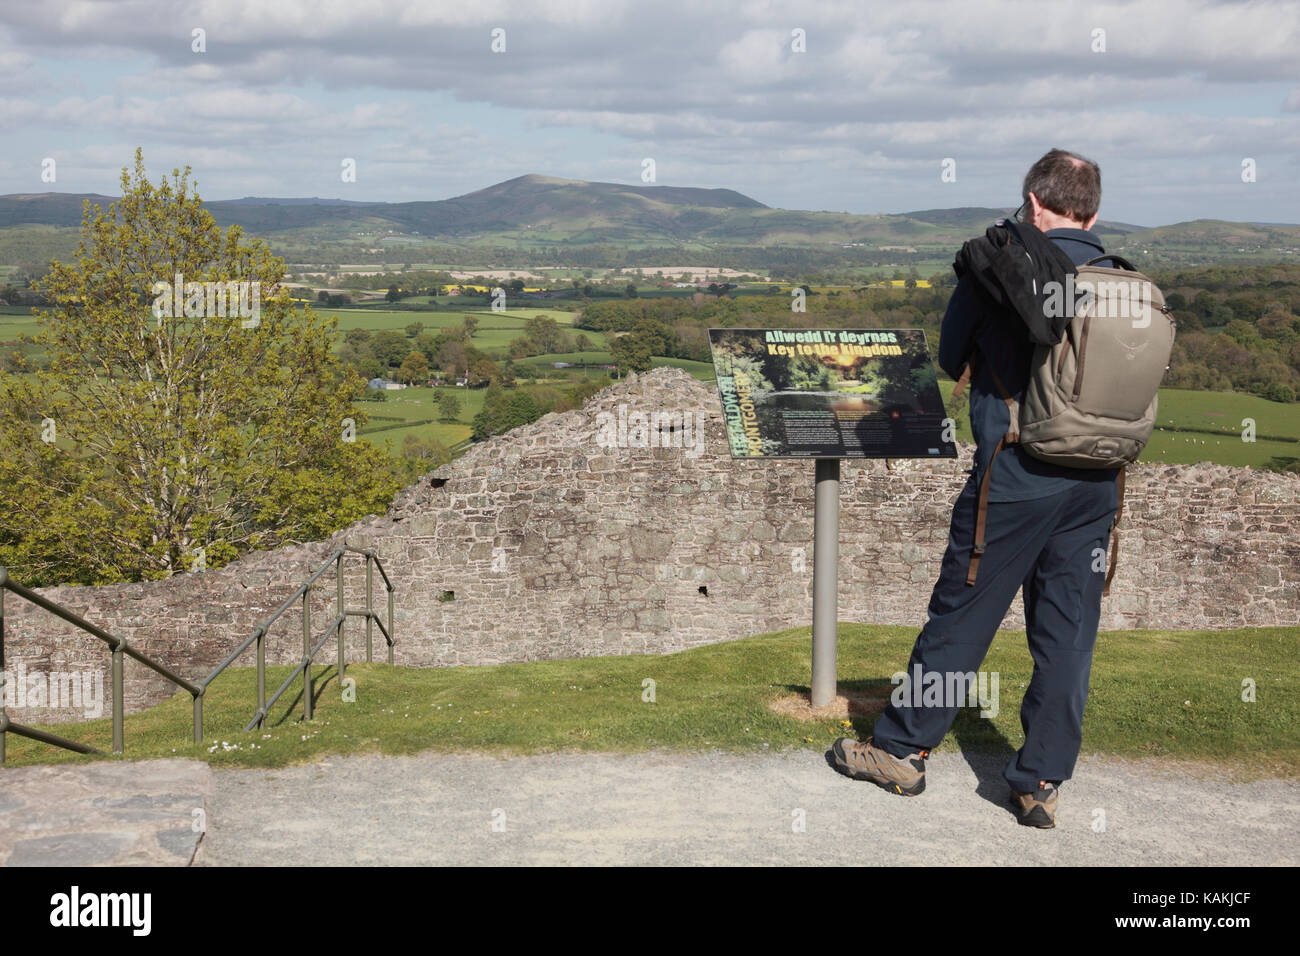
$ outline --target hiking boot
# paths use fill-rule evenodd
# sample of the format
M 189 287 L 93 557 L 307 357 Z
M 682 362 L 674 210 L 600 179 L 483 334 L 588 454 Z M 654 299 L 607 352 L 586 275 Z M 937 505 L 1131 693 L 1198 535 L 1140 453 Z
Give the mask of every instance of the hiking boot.
M 922 750 L 902 758 L 897 758 L 873 744 L 869 736 L 866 741 L 860 742 L 847 738 L 839 738 L 832 746 L 833 763 L 837 770 L 853 779 L 869 781 L 891 792 L 906 796 L 915 796 L 921 794 L 925 787 L 925 760 L 929 755 L 929 750 Z
M 1022 825 L 1045 829 L 1054 828 L 1059 793 L 1059 789 L 1054 785 L 1045 781 L 1040 781 L 1037 791 L 1033 793 L 1022 793 L 1013 789 L 1010 794 L 1010 799 L 1018 821 Z

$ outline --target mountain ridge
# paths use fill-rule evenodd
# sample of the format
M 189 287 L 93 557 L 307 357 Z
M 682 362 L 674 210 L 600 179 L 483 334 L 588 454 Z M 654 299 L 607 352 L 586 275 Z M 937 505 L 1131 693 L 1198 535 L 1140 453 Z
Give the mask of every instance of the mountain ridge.
M 585 181 L 528 173 L 447 199 L 393 202 L 314 197 L 252 197 L 204 203 L 220 226 L 238 225 L 258 235 L 333 232 L 334 238 L 372 234 L 457 242 L 490 239 L 542 245 L 622 242 L 721 245 L 801 245 L 856 244 L 881 246 L 950 245 L 979 234 L 1011 210 L 978 206 L 927 209 L 885 214 L 861 214 L 781 209 L 769 206 L 733 189 Z M 1235 223 L 1221 220 L 1196 220 L 1153 227 L 1103 220 L 1095 227 L 1098 234 L 1133 238 L 1185 236 L 1201 241 L 1255 241 L 1281 230 L 1283 240 L 1300 242 L 1300 224 Z M 49 192 L 0 195 L 0 228 L 25 225 L 79 227 L 84 199 L 106 208 L 114 196 Z

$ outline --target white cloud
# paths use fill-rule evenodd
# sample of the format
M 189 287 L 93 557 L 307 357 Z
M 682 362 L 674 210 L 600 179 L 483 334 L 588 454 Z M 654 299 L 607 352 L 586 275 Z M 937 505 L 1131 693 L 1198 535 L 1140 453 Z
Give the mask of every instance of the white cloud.
M 753 188 L 770 204 L 811 195 L 824 206 L 843 202 L 845 171 L 877 180 L 875 209 L 944 204 L 947 194 L 934 194 L 934 166 L 944 155 L 958 158 L 962 195 L 1003 196 L 1033 158 L 1051 145 L 1069 146 L 1100 160 L 1119 200 L 1139 207 L 1157 192 L 1138 188 L 1141 182 L 1184 183 L 1186 204 L 1223 169 L 1230 178 L 1242 155 L 1261 156 L 1261 168 L 1291 173 L 1257 183 L 1261 204 L 1300 209 L 1296 172 L 1300 88 L 1260 116 L 1244 107 L 1227 116 L 1203 104 L 1220 103 L 1293 86 L 1300 38 L 1300 5 L 1288 2 L 1220 3 L 1198 0 L 1052 4 L 1013 2 L 866 4 L 853 0 L 811 2 L 574 0 L 451 2 L 215 2 L 44 0 L 0 9 L 0 126 L 20 125 L 30 137 L 71 142 L 70 151 L 143 142 L 147 156 L 204 157 L 206 179 L 227 196 L 258 190 L 286 195 L 312 189 L 338 192 L 336 156 L 366 157 L 368 198 L 438 198 L 526 172 L 633 180 L 641 155 L 660 161 L 660 181 Z M 50 82 L 48 66 L 75 60 L 88 72 Z M 489 30 L 507 30 L 507 53 L 490 53 Z M 190 29 L 207 30 L 208 53 L 190 52 Z M 791 52 L 791 29 L 806 30 L 807 53 Z M 1106 53 L 1092 52 L 1092 30 L 1106 30 Z M 1177 218 L 1166 196 L 1162 216 Z M 131 146 L 113 165 L 130 162 Z

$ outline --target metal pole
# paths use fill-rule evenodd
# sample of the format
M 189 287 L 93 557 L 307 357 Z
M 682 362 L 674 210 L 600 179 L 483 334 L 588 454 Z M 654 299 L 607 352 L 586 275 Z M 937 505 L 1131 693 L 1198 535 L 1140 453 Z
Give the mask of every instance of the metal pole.
M 337 644 L 337 671 L 340 688 L 345 674 L 344 633 L 344 623 L 345 619 L 344 608 L 343 552 L 340 552 L 337 560 L 336 575 L 337 583 L 336 592 Z
M 123 644 L 119 643 L 112 651 L 112 685 L 113 703 L 112 752 L 120 755 L 124 750 L 123 657 Z
M 811 705 L 815 707 L 827 706 L 835 699 L 837 688 L 836 670 L 837 656 L 837 596 L 840 459 L 818 458 L 815 465 L 815 490 L 813 604 Z
M 366 644 L 367 662 L 371 662 L 373 658 L 372 645 L 373 617 L 372 590 L 373 562 L 373 556 L 372 552 L 367 552 L 365 557 L 366 563 Z
M 7 580 L 7 569 L 0 567 L 0 765 L 4 764 L 6 757 L 6 745 L 8 721 L 6 711 L 6 699 L 9 691 L 6 678 L 4 647 L 4 606 L 5 584 Z
M 393 648 L 395 640 L 394 621 L 394 601 L 393 590 L 389 586 L 388 593 L 388 644 L 387 661 L 391 666 L 394 662 L 394 655 Z
M 264 629 L 259 628 L 256 642 L 257 676 L 258 711 L 261 716 L 259 720 L 259 729 L 264 729 L 266 720 L 266 682 L 265 663 L 266 657 L 265 653 L 266 633 Z
M 203 694 L 198 694 L 193 696 L 193 742 L 197 744 L 202 742 L 203 704 Z
M 303 628 L 304 650 L 304 668 L 303 672 L 304 684 L 304 720 L 311 720 L 313 715 L 312 686 L 310 655 L 311 651 L 310 610 L 310 588 L 306 588 L 303 595 Z

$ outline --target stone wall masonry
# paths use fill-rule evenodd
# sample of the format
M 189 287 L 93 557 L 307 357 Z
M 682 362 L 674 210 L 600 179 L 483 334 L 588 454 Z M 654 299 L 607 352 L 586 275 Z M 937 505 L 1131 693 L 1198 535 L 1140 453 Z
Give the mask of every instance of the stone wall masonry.
M 727 450 L 716 390 L 668 367 L 629 378 L 600 392 L 581 410 L 552 415 L 481 444 L 400 492 L 386 515 L 370 517 L 321 542 L 248 555 L 223 568 L 142 584 L 47 588 L 43 592 L 192 678 L 206 674 L 283 601 L 341 540 L 377 550 L 397 588 L 396 662 L 412 666 L 444 666 L 614 654 L 668 652 L 811 622 L 813 461 L 733 461 Z M 1129 469 L 1118 572 L 1102 610 L 1102 628 L 1224 628 L 1300 624 L 1300 477 L 1208 464 L 1176 467 L 1141 462 Z M 968 476 L 973 448 L 961 445 L 958 460 L 846 461 L 841 481 L 840 620 L 920 626 L 941 563 L 952 506 Z M 7 601 L 6 666 L 38 671 L 100 668 L 108 689 L 108 655 L 96 641 L 9 594 Z M 630 412 L 668 412 L 703 422 L 707 448 L 601 446 L 602 413 L 617 417 L 621 407 Z M 127 710 L 135 712 L 170 695 L 171 686 L 135 662 L 127 661 Z M 267 660 L 286 665 L 302 658 L 301 616 L 293 610 L 273 629 Z M 333 616 L 334 578 L 329 572 L 312 602 L 317 630 Z M 348 605 L 359 608 L 364 600 L 362 562 L 354 556 L 348 562 Z M 348 620 L 348 660 L 363 659 L 362 623 Z M 28 710 L 12 714 L 18 720 L 71 719 L 76 715 Z M 1017 597 L 1003 626 L 1023 628 L 1023 608 Z M 335 653 L 328 643 L 317 660 L 328 665 Z M 376 584 L 375 605 L 385 607 L 385 591 Z M 376 630 L 376 659 L 383 660 L 383 643 Z

